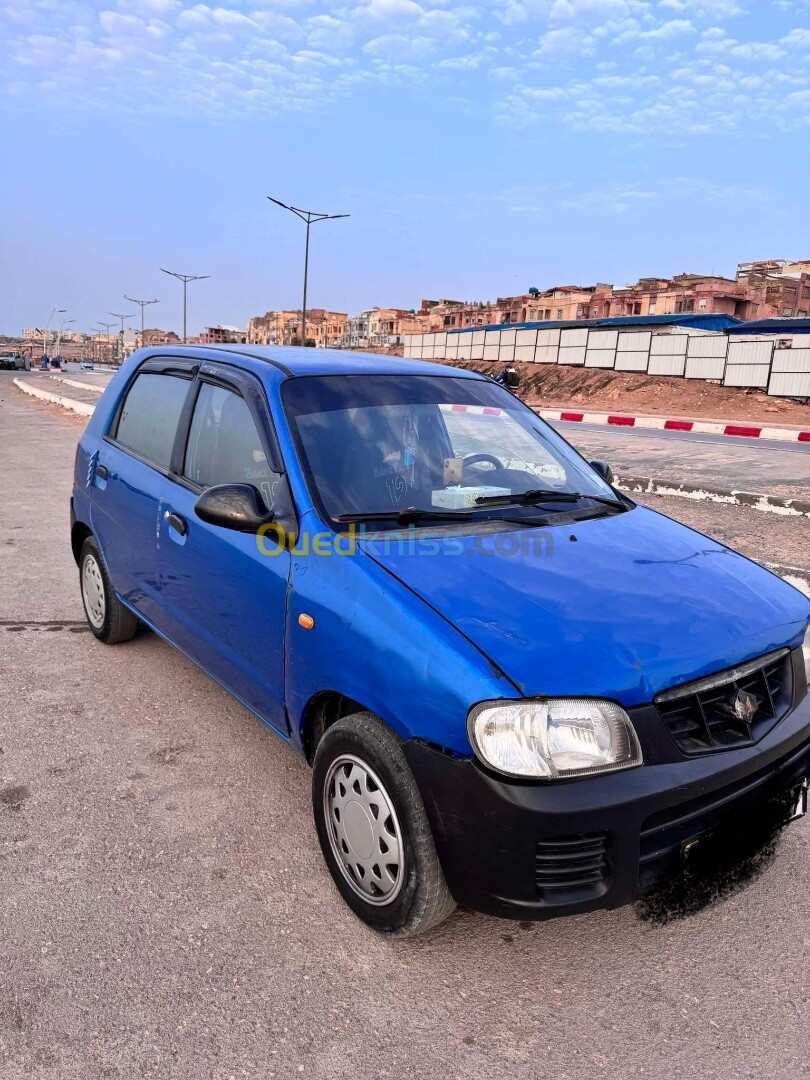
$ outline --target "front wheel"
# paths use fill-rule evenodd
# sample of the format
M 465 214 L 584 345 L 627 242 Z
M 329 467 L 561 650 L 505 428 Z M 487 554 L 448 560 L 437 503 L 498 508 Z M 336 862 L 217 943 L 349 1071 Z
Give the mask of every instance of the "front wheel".
M 345 901 L 359 917 L 375 930 L 413 937 L 438 925 L 451 914 L 455 906 L 444 879 L 422 800 L 397 738 L 372 713 L 360 712 L 339 720 L 327 730 L 318 746 L 313 767 L 313 809 L 319 841 L 330 872 Z

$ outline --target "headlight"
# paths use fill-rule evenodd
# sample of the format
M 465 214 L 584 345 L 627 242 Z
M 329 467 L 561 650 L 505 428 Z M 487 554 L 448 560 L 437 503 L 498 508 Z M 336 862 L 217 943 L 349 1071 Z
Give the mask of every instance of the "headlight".
M 524 701 L 485 702 L 473 708 L 468 717 L 468 731 L 475 752 L 484 763 L 497 771 L 514 776 L 554 779 L 602 773 L 636 766 L 642 764 L 642 754 L 636 733 L 629 718 L 622 708 L 612 702 L 588 699 L 552 699 L 544 701 Z
M 808 687 L 810 687 L 810 624 L 809 624 L 806 631 L 802 648 L 804 659 L 805 671 L 807 679 Z

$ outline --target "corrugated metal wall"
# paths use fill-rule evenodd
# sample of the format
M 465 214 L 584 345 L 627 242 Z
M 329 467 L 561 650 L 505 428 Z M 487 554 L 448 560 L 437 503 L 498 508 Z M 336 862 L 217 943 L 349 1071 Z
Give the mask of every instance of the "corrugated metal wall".
M 729 340 L 726 334 L 705 334 L 701 335 L 689 335 L 685 373 L 686 378 L 692 378 L 710 380 L 720 380 L 724 379 Z
M 405 336 L 405 355 L 418 359 L 445 359 L 470 361 L 551 363 L 719 381 L 730 386 L 765 388 L 774 396 L 810 397 L 810 345 L 803 347 L 807 335 L 783 336 L 776 334 L 739 338 L 724 333 L 662 324 L 654 330 L 590 328 L 586 326 L 561 328 L 509 327 Z M 792 342 L 797 348 L 777 348 Z
M 774 353 L 770 379 L 768 386 L 768 394 L 774 396 L 810 397 L 810 347 L 804 348 L 776 349 Z
M 768 339 L 744 340 L 732 340 L 729 344 L 724 380 L 724 385 L 742 387 L 767 388 L 768 384 L 775 343 L 774 338 Z

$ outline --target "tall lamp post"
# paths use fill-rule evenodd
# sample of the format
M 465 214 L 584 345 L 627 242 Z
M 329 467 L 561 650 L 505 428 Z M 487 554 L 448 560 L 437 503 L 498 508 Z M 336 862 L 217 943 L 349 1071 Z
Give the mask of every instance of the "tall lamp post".
M 135 317 L 135 313 L 126 314 L 114 313 L 110 312 L 115 318 L 120 319 L 121 329 L 120 327 L 119 350 L 119 358 L 121 363 L 123 363 L 124 355 L 124 322 Z
M 210 277 L 210 275 L 193 275 L 183 274 L 161 268 L 161 271 L 180 280 L 183 284 L 183 342 L 187 342 L 187 286 L 190 281 L 202 280 Z
M 140 346 L 144 347 L 144 312 L 145 306 L 151 305 L 159 302 L 159 299 L 143 300 L 132 298 L 125 294 L 125 299 L 140 306 L 141 314 L 141 335 Z
M 98 360 L 98 341 L 96 340 L 98 336 L 98 331 L 91 328 L 84 332 L 86 340 L 85 343 L 89 350 L 89 358 L 94 362 Z
M 54 315 L 58 313 L 63 314 L 65 313 L 67 309 L 59 309 L 55 305 L 46 324 L 46 327 L 43 333 L 43 356 L 47 356 L 47 342 L 50 325 Z
M 109 355 L 108 359 L 111 361 L 112 357 L 112 353 L 110 341 L 110 336 L 109 332 L 111 327 L 115 325 L 114 323 L 109 323 L 100 321 L 96 324 L 100 327 L 104 329 L 107 341 L 106 342 L 107 351 Z
M 56 357 L 60 356 L 62 336 L 65 326 L 76 322 L 76 319 L 63 319 L 59 330 L 57 334 L 56 343 Z
M 302 315 L 302 325 L 301 344 L 306 345 L 306 321 L 307 299 L 308 262 L 310 227 L 312 223 L 322 221 L 349 217 L 349 214 L 329 214 L 303 210 L 284 203 L 273 197 L 267 196 L 269 201 L 291 212 L 304 222 L 306 227 L 303 292 Z

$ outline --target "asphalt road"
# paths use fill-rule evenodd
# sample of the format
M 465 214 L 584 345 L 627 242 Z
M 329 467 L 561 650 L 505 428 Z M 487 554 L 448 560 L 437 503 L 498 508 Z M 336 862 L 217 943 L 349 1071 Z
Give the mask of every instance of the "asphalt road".
M 588 458 L 601 456 L 609 460 L 616 473 L 623 476 L 643 476 L 698 484 L 730 490 L 761 492 L 787 498 L 808 498 L 810 494 L 810 444 L 672 431 L 624 428 L 576 423 L 554 422 L 553 426 Z
M 796 1077 L 809 1069 L 810 819 L 788 829 L 771 864 L 747 887 L 694 916 L 662 926 L 643 921 L 632 908 L 540 924 L 510 923 L 461 911 L 431 936 L 414 942 L 382 940 L 356 921 L 339 898 L 322 864 L 310 816 L 308 769 L 258 722 L 173 650 L 148 633 L 118 647 L 103 647 L 84 628 L 75 569 L 67 542 L 67 504 L 79 419 L 24 397 L 0 377 L 0 1007 L 0 1077 L 65 1079 L 150 1077 L 216 1080 L 302 1076 L 332 1080 L 378 1078 L 667 1078 Z M 743 527 L 722 508 L 711 508 L 713 529 L 744 530 L 761 557 L 784 563 L 783 522 L 749 510 Z

